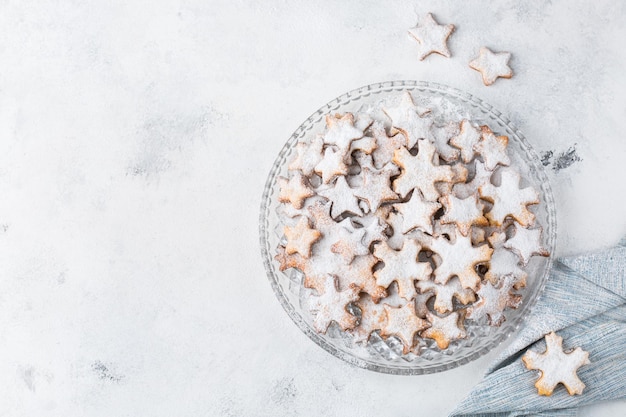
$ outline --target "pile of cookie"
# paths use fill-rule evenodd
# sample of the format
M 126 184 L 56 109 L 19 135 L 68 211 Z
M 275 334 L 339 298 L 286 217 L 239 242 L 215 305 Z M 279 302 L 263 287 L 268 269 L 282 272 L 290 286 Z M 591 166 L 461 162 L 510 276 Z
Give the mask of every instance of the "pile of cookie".
M 536 225 L 535 215 L 528 207 L 539 203 L 539 196 L 532 187 L 520 187 L 520 174 L 512 166 L 507 150 L 508 137 L 495 134 L 488 126 L 478 126 L 466 119 L 442 123 L 434 117 L 431 109 L 417 105 L 408 91 L 381 107 L 385 116 L 375 117 L 368 113 L 326 115 L 326 129 L 310 140 L 297 143 L 285 177 L 278 177 L 279 214 L 284 234 L 275 252 L 281 272 L 295 267 L 301 273 L 303 286 L 310 289 L 308 302 L 314 327 L 318 333 L 326 333 L 332 323 L 353 336 L 355 342 L 365 344 L 374 332 L 382 338 L 396 338 L 402 345 L 403 353 L 418 353 L 423 340 L 432 339 L 440 350 L 447 349 L 452 341 L 468 337 L 464 326 L 468 319 L 498 327 L 505 319 L 504 310 L 519 307 L 523 297 L 516 291 L 527 285 L 525 267 L 533 255 L 548 256 L 542 245 L 542 228 Z

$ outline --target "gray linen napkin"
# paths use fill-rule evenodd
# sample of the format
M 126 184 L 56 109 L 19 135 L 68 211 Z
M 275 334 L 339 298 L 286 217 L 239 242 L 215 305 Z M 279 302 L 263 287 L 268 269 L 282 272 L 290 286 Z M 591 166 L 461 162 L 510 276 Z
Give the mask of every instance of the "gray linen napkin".
M 609 399 L 626 398 L 626 237 L 616 247 L 603 251 L 581 256 L 560 258 L 556 262 L 543 294 L 515 338 L 489 368 L 485 377 L 456 408 L 450 416 L 512 417 L 517 416 L 576 416 L 578 407 Z M 537 371 L 526 369 L 520 358 L 528 348 L 542 353 L 545 349 L 544 335 L 555 330 L 563 339 L 564 350 L 579 347 L 588 352 L 591 363 L 578 369 L 578 376 L 587 385 L 582 395 L 570 396 L 562 385 L 558 385 L 551 397 L 538 396 L 534 383 L 538 376 Z

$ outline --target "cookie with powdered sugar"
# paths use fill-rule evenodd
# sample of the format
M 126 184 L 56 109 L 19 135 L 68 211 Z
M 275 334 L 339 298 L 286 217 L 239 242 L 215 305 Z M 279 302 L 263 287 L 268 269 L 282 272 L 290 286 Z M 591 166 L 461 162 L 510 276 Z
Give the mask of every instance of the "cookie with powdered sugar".
M 419 190 L 427 201 L 436 201 L 439 197 L 439 191 L 435 188 L 435 183 L 440 182 L 451 182 L 454 177 L 454 173 L 451 167 L 447 165 L 434 165 L 434 158 L 436 154 L 436 150 L 433 144 L 427 140 L 420 140 L 418 143 L 418 152 L 415 157 L 405 148 L 400 148 L 394 152 L 393 162 L 403 169 L 401 174 L 393 183 L 393 188 L 401 197 L 405 197 L 411 190 Z
M 486 86 L 490 86 L 499 78 L 510 78 L 513 76 L 513 72 L 508 63 L 511 57 L 510 52 L 503 52 L 495 53 L 486 47 L 481 47 L 479 51 L 479 56 L 469 62 L 469 67 L 481 73 L 483 82 Z
M 472 245 L 470 237 L 466 237 L 458 234 L 454 243 L 450 242 L 444 237 L 433 238 L 429 248 L 437 255 L 440 260 L 434 271 L 435 281 L 441 284 L 447 283 L 450 278 L 454 276 L 458 277 L 463 287 L 475 290 L 481 279 L 476 270 L 476 266 L 482 263 L 486 263 L 490 260 L 493 250 L 487 245 L 483 245 L 476 247 Z
M 469 163 L 474 158 L 475 152 L 474 147 L 479 141 L 481 137 L 481 131 L 473 126 L 469 120 L 463 119 L 460 124 L 459 130 L 458 134 L 449 139 L 449 144 L 459 149 L 461 158 L 464 163 Z
M 421 337 L 435 340 L 439 349 L 443 350 L 447 349 L 452 341 L 462 339 L 467 337 L 463 322 L 464 320 L 464 310 L 460 310 L 457 312 L 453 312 L 445 316 L 441 317 L 435 314 L 429 313 L 427 315 L 427 320 L 430 324 L 430 327 L 420 333 Z
M 479 320 L 484 317 L 488 317 L 488 321 L 491 326 L 500 326 L 505 320 L 504 311 L 510 308 L 515 309 L 521 304 L 522 296 L 511 292 L 515 283 L 515 279 L 511 276 L 503 276 L 497 286 L 488 281 L 480 284 L 476 292 L 478 296 L 478 301 L 473 305 L 467 309 L 467 317 L 475 320 Z
M 362 210 L 359 206 L 358 198 L 355 194 L 357 190 L 350 187 L 345 176 L 338 176 L 335 181 L 335 182 L 324 187 L 320 187 L 317 192 L 320 196 L 327 198 L 331 204 L 331 217 L 336 218 L 346 212 L 354 214 L 362 214 Z
M 415 307 L 413 302 L 409 302 L 402 307 L 393 307 L 386 304 L 383 305 L 386 313 L 386 320 L 385 324 L 381 330 L 381 336 L 385 337 L 396 336 L 402 343 L 404 354 L 408 353 L 415 345 L 415 334 L 425 329 L 429 326 L 428 322 L 418 317 L 415 312 Z
M 453 311 L 454 308 L 453 299 L 458 300 L 461 304 L 466 305 L 475 301 L 475 293 L 470 289 L 464 288 L 456 277 L 448 281 L 445 285 L 439 284 L 433 281 L 418 281 L 416 285 L 421 292 L 421 294 L 432 293 L 435 297 L 434 308 L 438 313 L 443 314 Z
M 375 245 L 374 256 L 385 264 L 382 268 L 374 272 L 374 275 L 378 284 L 385 288 L 395 281 L 398 287 L 398 294 L 403 298 L 410 301 L 414 298 L 417 293 L 415 287 L 415 281 L 429 279 L 432 272 L 432 268 L 429 262 L 420 262 L 418 259 L 418 254 L 422 248 L 420 244 L 414 239 L 406 239 L 401 249 L 397 251 L 391 248 L 385 241 Z
M 494 232 L 488 239 L 490 246 L 494 249 L 487 272 L 485 274 L 485 279 L 495 286 L 505 276 L 512 277 L 514 282 L 513 286 L 517 289 L 524 287 L 526 285 L 527 273 L 520 265 L 520 258 L 513 252 L 505 247 L 506 235 L 504 232 Z
M 302 173 L 295 171 L 290 178 L 278 177 L 279 190 L 278 201 L 285 203 L 289 203 L 296 209 L 301 209 L 304 205 L 306 199 L 315 195 L 315 194 L 308 181 Z
M 492 209 L 484 215 L 493 226 L 501 226 L 508 217 L 513 219 L 523 226 L 527 227 L 535 223 L 535 214 L 528 210 L 528 206 L 540 203 L 537 191 L 533 187 L 520 188 L 520 175 L 515 171 L 511 169 L 506 170 L 501 170 L 500 185 L 498 186 L 488 183 L 479 187 L 479 191 L 481 198 L 493 204 Z
M 497 165 L 507 166 L 510 165 L 510 159 L 507 153 L 508 137 L 503 135 L 497 135 L 487 126 L 481 126 L 481 138 L 473 147 L 474 151 L 481 155 L 486 169 L 493 171 Z
M 415 27 L 409 29 L 409 35 L 419 43 L 419 52 L 418 56 L 421 61 L 431 54 L 435 53 L 443 56 L 449 58 L 450 54 L 449 50 L 447 46 L 447 41 L 455 28 L 453 24 L 440 25 L 436 21 L 431 13 L 427 13 L 418 23 Z
M 440 220 L 441 223 L 446 224 L 452 223 L 456 225 L 460 234 L 467 237 L 472 226 L 489 226 L 489 221 L 483 215 L 483 206 L 479 202 L 475 195 L 462 199 L 458 198 L 451 194 L 449 194 L 442 197 L 440 200 L 443 205 L 445 210 L 444 215 Z
M 589 357 L 589 353 L 578 347 L 570 351 L 565 351 L 562 346 L 563 342 L 563 338 L 552 332 L 545 336 L 546 349 L 544 353 L 538 353 L 530 349 L 522 356 L 522 360 L 527 369 L 532 370 L 539 370 L 541 374 L 540 378 L 534 383 L 539 395 L 551 396 L 555 388 L 559 383 L 564 385 L 570 395 L 581 395 L 586 385 L 580 379 L 577 374 L 577 370 L 582 366 L 590 364 Z
M 324 290 L 319 296 L 311 295 L 310 309 L 314 316 L 313 321 L 314 328 L 320 333 L 326 333 L 331 322 L 335 322 L 343 330 L 351 329 L 355 327 L 357 323 L 357 317 L 348 312 L 346 308 L 349 303 L 359 300 L 359 292 L 358 288 L 350 287 L 342 291 L 337 290 L 336 278 L 328 274 L 324 284 Z
M 361 295 L 360 299 L 355 303 L 361 312 L 359 323 L 355 328 L 351 330 L 351 334 L 355 336 L 355 341 L 359 343 L 367 342 L 371 334 L 376 331 L 380 331 L 387 323 L 387 314 L 384 307 L 384 303 L 375 304 L 369 295 Z
M 404 135 L 407 141 L 407 148 L 412 148 L 419 139 L 430 139 L 432 135 L 433 118 L 429 117 L 430 109 L 415 105 L 412 97 L 409 92 L 404 92 L 400 101 L 396 106 L 383 107 L 383 112 L 388 116 L 391 121 L 391 127 L 390 134 L 395 135 L 399 132 Z
M 541 256 L 549 256 L 549 252 L 542 246 L 542 228 L 540 227 L 533 229 L 522 227 L 518 223 L 514 224 L 515 233 L 512 238 L 511 238 L 504 243 L 504 247 L 512 250 L 521 258 L 523 266 L 527 264 L 532 256 L 536 255 Z
M 355 116 L 351 113 L 347 113 L 343 114 L 327 115 L 325 120 L 327 128 L 323 137 L 325 145 L 333 145 L 337 147 L 341 156 L 345 158 L 349 153 L 352 141 L 363 137 L 363 131 L 355 126 Z
M 322 134 L 319 134 L 309 143 L 302 141 L 298 142 L 295 148 L 296 154 L 295 158 L 289 163 L 288 168 L 290 171 L 299 170 L 306 176 L 310 176 L 314 174 L 316 165 L 323 159 L 323 149 L 324 143 Z
M 310 227 L 308 217 L 302 216 L 296 225 L 292 227 L 287 226 L 284 228 L 284 232 L 286 239 L 286 244 L 285 249 L 286 253 L 290 255 L 296 253 L 298 253 L 305 258 L 309 258 L 311 253 L 311 246 L 321 237 L 321 233 L 317 230 Z

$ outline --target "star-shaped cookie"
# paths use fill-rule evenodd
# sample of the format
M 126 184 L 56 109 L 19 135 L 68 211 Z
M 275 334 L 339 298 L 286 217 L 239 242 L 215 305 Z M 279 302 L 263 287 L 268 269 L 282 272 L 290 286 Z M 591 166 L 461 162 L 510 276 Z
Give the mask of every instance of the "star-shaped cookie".
M 414 302 L 410 302 L 399 308 L 394 308 L 384 303 L 384 309 L 386 313 L 387 320 L 381 331 L 381 336 L 385 337 L 394 336 L 399 338 L 403 345 L 403 353 L 408 353 L 414 345 L 414 337 L 416 333 L 428 327 L 428 322 L 418 317 L 415 312 Z
M 395 150 L 407 145 L 406 137 L 402 134 L 398 133 L 394 136 L 388 136 L 383 123 L 378 121 L 375 121 L 370 128 L 370 132 L 372 136 L 376 141 L 376 147 L 372 154 L 375 166 L 379 168 L 385 165 L 391 161 Z
M 507 154 L 506 150 L 508 143 L 508 136 L 496 136 L 492 130 L 487 126 L 481 126 L 481 138 L 479 142 L 474 145 L 473 149 L 480 154 L 483 158 L 486 169 L 493 171 L 498 164 L 505 166 L 510 165 L 510 159 Z
M 480 205 L 475 194 L 464 199 L 460 199 L 451 194 L 448 194 L 439 199 L 445 208 L 445 215 L 439 220 L 443 224 L 456 224 L 459 232 L 464 236 L 468 236 L 472 225 L 483 226 L 488 226 L 489 222 L 483 215 L 482 205 Z
M 431 110 L 415 105 L 413 98 L 409 92 L 404 92 L 400 101 L 395 107 L 384 107 L 383 111 L 391 120 L 392 127 L 390 131 L 390 135 L 395 135 L 399 132 L 405 136 L 407 141 L 407 146 L 409 149 L 413 147 L 418 139 L 425 138 L 429 139 L 431 136 L 431 129 L 433 122 L 430 117 L 426 117 Z
M 531 229 L 519 226 L 518 224 L 514 224 L 515 232 L 514 236 L 504 243 L 504 247 L 512 250 L 522 259 L 522 265 L 527 265 L 532 255 L 549 256 L 549 252 L 542 246 L 542 228 Z
M 295 148 L 296 153 L 296 157 L 292 160 L 288 166 L 288 170 L 299 170 L 306 176 L 311 176 L 314 172 L 315 166 L 321 161 L 323 156 L 322 152 L 324 143 L 323 140 L 323 135 L 317 135 L 310 143 L 302 142 L 298 142 Z
M 406 233 L 416 228 L 420 229 L 430 234 L 433 234 L 433 222 L 432 217 L 441 206 L 441 204 L 433 201 L 425 201 L 418 190 L 415 190 L 407 203 L 398 203 L 393 205 L 396 210 L 402 215 L 403 221 L 402 233 Z
M 357 197 L 355 195 L 356 190 L 350 187 L 347 182 L 346 177 L 342 176 L 339 176 L 333 185 L 327 188 L 318 190 L 318 194 L 328 199 L 332 202 L 331 215 L 334 219 L 346 211 L 358 215 L 363 214 L 359 206 Z
M 428 338 L 435 340 L 440 350 L 447 349 L 452 341 L 465 338 L 467 334 L 464 328 L 463 321 L 463 309 L 458 312 L 453 312 L 443 318 L 431 313 L 427 313 L 427 320 L 431 323 L 431 327 L 421 332 L 421 337 Z
M 449 143 L 460 150 L 462 159 L 464 163 L 469 163 L 473 158 L 475 154 L 474 147 L 477 144 L 481 137 L 481 132 L 471 124 L 470 120 L 464 119 L 460 124 L 460 132 L 455 136 L 450 139 Z
M 337 239 L 331 247 L 331 251 L 341 256 L 346 264 L 350 264 L 355 257 L 365 255 L 369 253 L 368 247 L 363 244 L 363 239 L 365 235 L 366 231 L 364 228 L 349 230 L 340 226 Z M 349 218 L 343 221 L 350 221 Z
M 432 138 L 437 151 L 441 158 L 447 162 L 452 162 L 458 160 L 459 154 L 459 150 L 450 145 L 450 140 L 459 133 L 458 123 L 450 122 L 442 126 L 436 126 L 432 128 Z
M 343 153 L 328 146 L 324 151 L 324 155 L 320 162 L 315 166 L 314 171 L 320 175 L 324 184 L 330 183 L 335 177 L 348 174 L 348 168 L 343 159 Z
M 303 206 L 306 199 L 315 195 L 315 193 L 309 186 L 303 175 L 299 171 L 295 171 L 291 178 L 278 177 L 279 190 L 279 194 L 278 198 L 280 202 L 289 203 L 296 209 L 301 209 Z
M 289 255 L 296 253 L 298 253 L 306 258 L 310 257 L 311 251 L 311 246 L 320 238 L 321 234 L 319 231 L 309 226 L 309 219 L 303 215 L 294 227 L 285 226 L 284 232 L 287 242 L 285 246 L 286 253 Z
M 387 321 L 387 315 L 383 303 L 375 304 L 369 295 L 362 295 L 356 304 L 361 311 L 361 317 L 358 325 L 351 332 L 355 337 L 355 341 L 360 343 L 367 342 L 372 332 L 383 329 Z
M 391 188 L 390 175 L 392 175 L 392 171 L 383 169 L 379 170 L 373 170 L 367 167 L 362 167 L 361 171 L 362 185 L 354 190 L 354 194 L 367 202 L 371 212 L 375 212 L 379 208 L 382 203 L 392 201 L 398 200 L 398 196 Z
M 512 69 L 508 65 L 511 55 L 509 52 L 494 53 L 489 49 L 485 47 L 481 47 L 479 51 L 479 56 L 471 61 L 469 64 L 470 68 L 480 72 L 482 76 L 483 82 L 486 86 L 492 85 L 496 80 L 498 78 L 511 78 L 513 74 Z
M 346 113 L 342 115 L 338 114 L 326 116 L 327 131 L 324 135 L 324 142 L 327 144 L 334 145 L 338 148 L 340 153 L 344 156 L 348 153 L 351 144 L 353 140 L 363 137 L 363 131 L 354 126 L 354 115 L 351 113 Z
M 438 24 L 430 12 L 414 27 L 409 29 L 409 34 L 420 44 L 419 59 L 422 60 L 433 52 L 449 58 L 450 54 L 447 44 L 447 40 L 454 30 L 454 25 L 451 24 L 443 25 Z
M 493 171 L 487 170 L 483 162 L 476 160 L 475 163 L 474 175 L 472 179 L 468 182 L 464 183 L 456 183 L 453 188 L 453 191 L 456 196 L 460 198 L 466 198 L 470 196 L 478 193 L 479 187 L 490 182 Z

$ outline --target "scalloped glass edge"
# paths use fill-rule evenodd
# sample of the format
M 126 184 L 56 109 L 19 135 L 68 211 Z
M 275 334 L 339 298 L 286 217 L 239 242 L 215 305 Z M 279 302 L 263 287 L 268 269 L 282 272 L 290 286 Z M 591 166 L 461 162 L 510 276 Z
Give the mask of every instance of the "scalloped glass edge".
M 421 375 L 446 371 L 471 362 L 483 356 L 507 340 L 523 323 L 541 297 L 552 268 L 556 244 L 556 221 L 555 204 L 550 183 L 543 167 L 539 162 L 539 157 L 520 130 L 512 124 L 510 120 L 494 107 L 473 95 L 445 85 L 433 82 L 406 80 L 398 80 L 371 84 L 350 91 L 338 97 L 321 107 L 303 122 L 290 137 L 280 151 L 269 173 L 262 196 L 259 220 L 259 237 L 262 256 L 268 279 L 280 303 L 291 319 L 305 334 L 319 346 L 336 357 L 348 363 L 361 368 L 382 373 L 400 375 Z M 286 297 L 283 288 L 277 280 L 269 243 L 269 213 L 274 186 L 279 172 L 296 141 L 326 115 L 355 100 L 374 94 L 406 91 L 407 90 L 436 93 L 452 97 L 478 109 L 502 126 L 509 137 L 513 136 L 524 152 L 531 171 L 539 180 L 546 206 L 547 224 L 541 224 L 544 228 L 544 240 L 550 253 L 542 276 L 538 278 L 537 295 L 522 307 L 523 311 L 510 322 L 506 322 L 505 329 L 480 349 L 463 356 L 438 364 L 420 364 L 414 367 L 401 367 L 390 364 L 378 364 L 357 357 L 334 346 L 309 326 Z

